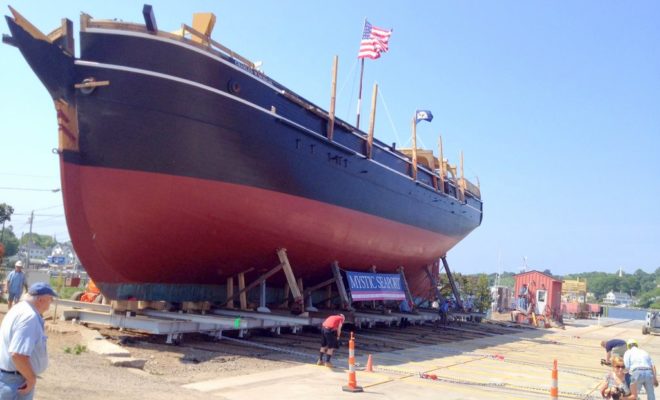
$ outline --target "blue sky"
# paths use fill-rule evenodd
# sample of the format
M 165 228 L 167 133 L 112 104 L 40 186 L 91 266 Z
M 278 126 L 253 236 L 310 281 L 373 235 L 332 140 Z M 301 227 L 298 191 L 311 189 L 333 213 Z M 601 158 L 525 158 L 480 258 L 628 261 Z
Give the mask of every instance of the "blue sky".
M 652 1 L 413 1 L 281 1 L 152 1 L 160 30 L 174 31 L 195 12 L 212 11 L 218 16 L 213 38 L 254 61 L 262 61 L 266 74 L 323 108 L 328 108 L 332 59 L 337 54 L 340 60 L 337 112 L 340 117 L 354 124 L 359 70 L 356 58 L 364 17 L 377 26 L 394 29 L 389 52 L 377 61 L 366 60 L 363 116 L 365 122 L 373 83 L 378 82 L 380 90 L 375 136 L 386 142 L 409 147 L 410 118 L 417 107 L 433 111 L 433 123 L 419 123 L 418 134 L 425 147 L 436 149 L 437 136 L 442 134 L 446 157 L 455 164 L 464 150 L 466 176 L 481 183 L 485 211 L 483 224 L 449 253 L 448 261 L 455 270 L 468 273 L 520 270 L 526 256 L 528 267 L 560 274 L 583 271 L 654 270 L 660 266 L 660 178 L 660 2 Z M 57 157 L 50 152 L 57 144 L 55 112 L 50 98 L 15 48 L 0 45 L 2 101 L 0 109 L 0 200 L 16 208 L 12 223 L 17 233 L 28 232 L 28 214 L 35 209 L 34 231 L 67 239 L 61 195 L 47 190 L 60 188 Z M 61 17 L 72 19 L 76 27 L 81 10 L 97 18 L 141 22 L 141 3 L 129 1 L 96 2 L 84 1 L 48 2 L 15 1 L 10 3 L 46 34 L 58 26 Z M 8 15 L 7 1 L 0 1 L 1 9 Z M 41 191 L 13 190 L 5 188 L 45 189 Z M 9 33 L 3 20 L 0 32 Z

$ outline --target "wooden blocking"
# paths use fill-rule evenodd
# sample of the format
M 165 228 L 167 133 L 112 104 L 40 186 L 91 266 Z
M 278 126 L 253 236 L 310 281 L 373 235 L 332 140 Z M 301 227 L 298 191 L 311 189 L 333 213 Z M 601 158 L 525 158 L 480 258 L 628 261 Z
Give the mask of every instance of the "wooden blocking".
M 162 311 L 167 310 L 168 306 L 169 306 L 168 302 L 164 301 L 139 301 L 137 302 L 137 306 L 138 310 L 147 310 L 147 309 L 151 310 Z
M 210 310 L 211 306 L 211 303 L 207 301 L 201 302 L 189 302 L 187 301 L 182 303 L 182 305 L 181 309 L 185 312 L 200 312 L 204 313 Z
M 138 301 L 132 300 L 112 300 L 110 304 L 112 309 L 115 313 L 134 312 L 138 312 Z

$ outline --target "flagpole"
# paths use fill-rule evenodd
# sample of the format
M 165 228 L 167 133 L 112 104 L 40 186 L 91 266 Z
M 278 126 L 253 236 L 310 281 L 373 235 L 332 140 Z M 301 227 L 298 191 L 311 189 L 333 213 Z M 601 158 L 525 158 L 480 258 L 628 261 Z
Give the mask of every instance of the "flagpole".
M 358 128 L 359 130 L 360 124 L 360 116 L 361 108 L 362 92 L 363 82 L 364 62 L 364 58 L 362 58 L 361 61 L 361 68 L 360 77 L 359 90 L 357 104 L 357 115 L 356 128 Z

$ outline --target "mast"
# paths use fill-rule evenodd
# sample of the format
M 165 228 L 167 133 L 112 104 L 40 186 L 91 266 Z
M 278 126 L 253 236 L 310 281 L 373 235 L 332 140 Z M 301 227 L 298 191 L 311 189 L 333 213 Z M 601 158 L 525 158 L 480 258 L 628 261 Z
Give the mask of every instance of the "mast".
M 412 176 L 413 180 L 417 180 L 417 152 L 416 135 L 417 115 L 417 111 L 412 120 Z
M 367 158 L 372 159 L 372 151 L 374 135 L 374 131 L 376 111 L 376 106 L 378 90 L 378 85 L 374 83 L 372 98 L 370 120 L 367 142 L 367 150 L 366 152 Z
M 360 118 L 361 106 L 362 94 L 363 82 L 364 62 L 364 58 L 362 58 L 361 61 L 360 79 L 359 84 L 359 90 L 357 104 L 357 113 L 356 128 L 358 128 L 359 130 L 360 124 Z
M 331 97 L 329 113 L 327 132 L 328 139 L 332 141 L 333 137 L 335 118 L 335 113 L 336 91 L 337 72 L 338 66 L 338 56 L 335 55 L 333 65 L 332 74 L 331 93 Z

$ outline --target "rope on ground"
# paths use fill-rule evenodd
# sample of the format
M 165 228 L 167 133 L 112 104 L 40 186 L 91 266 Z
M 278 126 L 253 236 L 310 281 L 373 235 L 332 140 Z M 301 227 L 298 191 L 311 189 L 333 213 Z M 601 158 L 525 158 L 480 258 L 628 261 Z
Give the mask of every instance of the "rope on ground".
M 516 385 L 507 383 L 493 382 L 479 382 L 453 378 L 439 376 L 434 374 L 419 373 L 419 378 L 440 382 L 473 386 L 476 386 L 500 389 L 513 389 L 523 391 L 539 393 L 548 393 L 550 388 L 544 387 Z M 559 392 L 560 396 L 587 400 L 596 400 L 590 395 L 577 392 L 563 391 Z
M 225 340 L 243 345 L 255 347 L 284 353 L 295 355 L 302 358 L 308 359 L 316 357 L 316 355 L 311 354 L 297 351 L 286 348 L 283 348 L 264 344 L 241 339 L 227 337 L 223 336 L 221 340 Z

